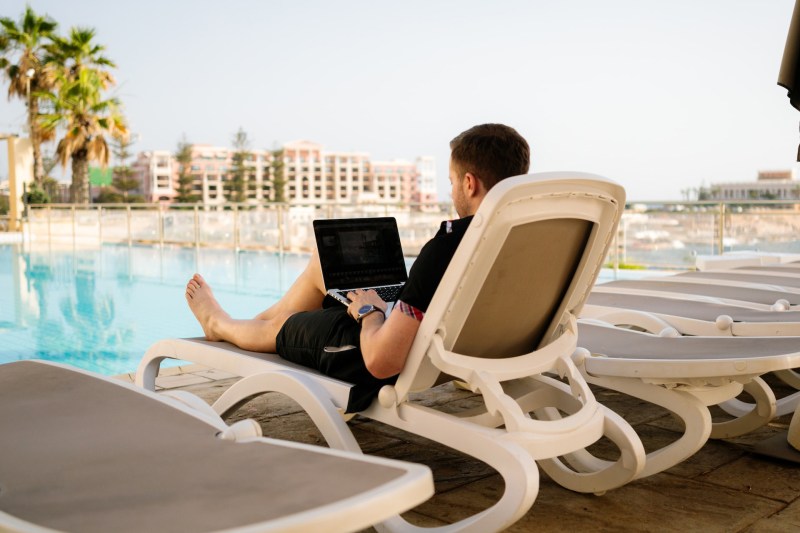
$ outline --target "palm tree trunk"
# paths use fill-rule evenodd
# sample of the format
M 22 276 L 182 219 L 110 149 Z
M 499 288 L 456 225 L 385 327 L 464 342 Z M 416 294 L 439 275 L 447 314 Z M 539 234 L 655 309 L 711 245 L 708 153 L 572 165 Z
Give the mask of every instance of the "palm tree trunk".
M 71 203 L 90 204 L 90 194 L 87 150 L 83 148 L 72 153 L 72 173 L 71 196 Z
M 29 97 L 28 104 L 28 118 L 29 134 L 33 152 L 34 182 L 42 191 L 44 189 L 43 185 L 44 175 L 44 166 L 41 151 L 41 139 L 37 120 L 39 112 L 38 100 L 34 98 Z

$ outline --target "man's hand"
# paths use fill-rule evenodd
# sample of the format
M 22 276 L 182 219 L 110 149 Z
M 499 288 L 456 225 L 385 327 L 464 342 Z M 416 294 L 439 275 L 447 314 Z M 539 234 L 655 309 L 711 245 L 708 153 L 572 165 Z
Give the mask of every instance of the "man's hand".
M 358 310 L 365 305 L 373 305 L 381 310 L 385 315 L 387 307 L 386 302 L 382 300 L 374 290 L 366 290 L 359 289 L 347 293 L 347 298 L 352 302 L 348 307 L 348 312 L 355 320 L 358 316 Z

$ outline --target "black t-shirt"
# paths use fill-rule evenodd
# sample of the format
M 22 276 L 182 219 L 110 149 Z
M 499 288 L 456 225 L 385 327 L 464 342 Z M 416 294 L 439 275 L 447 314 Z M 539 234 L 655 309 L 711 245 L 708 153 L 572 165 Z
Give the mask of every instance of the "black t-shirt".
M 442 222 L 439 230 L 435 236 L 423 246 L 409 273 L 409 278 L 397 299 L 421 311 L 426 312 L 436 290 L 451 260 L 473 217 L 469 216 L 462 219 Z

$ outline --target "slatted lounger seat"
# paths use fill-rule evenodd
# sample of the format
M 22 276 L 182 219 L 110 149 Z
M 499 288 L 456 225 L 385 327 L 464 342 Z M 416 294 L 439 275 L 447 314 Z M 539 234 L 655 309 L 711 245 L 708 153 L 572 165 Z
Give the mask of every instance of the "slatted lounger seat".
M 128 532 L 161 531 L 182 532 L 227 531 L 357 531 L 426 500 L 434 492 L 431 476 L 427 467 L 260 437 L 260 427 L 249 419 L 228 427 L 198 398 L 184 394 L 176 400 L 110 379 L 54 364 L 26 361 L 0 364 L 0 530 L 25 531 Z

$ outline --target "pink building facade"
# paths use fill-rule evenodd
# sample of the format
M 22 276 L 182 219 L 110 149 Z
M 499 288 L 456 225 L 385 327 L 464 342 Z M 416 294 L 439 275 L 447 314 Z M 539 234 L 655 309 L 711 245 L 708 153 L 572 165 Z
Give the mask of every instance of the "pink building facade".
M 246 203 L 260 203 L 276 200 L 275 180 L 276 172 L 283 175 L 283 199 L 290 204 L 359 203 L 404 204 L 435 203 L 437 198 L 435 183 L 435 160 L 431 157 L 420 157 L 414 163 L 398 160 L 387 162 L 372 162 L 366 152 L 327 152 L 321 145 L 308 141 L 293 141 L 282 146 L 282 162 L 275 161 L 273 152 L 253 149 L 246 165 Z M 192 158 L 189 171 L 192 177 L 191 192 L 204 204 L 221 204 L 227 201 L 226 183 L 230 180 L 234 151 L 229 148 L 198 144 L 192 146 Z M 174 202 L 178 194 L 179 165 L 171 152 L 165 151 L 140 152 L 133 166 L 135 177 L 140 180 L 146 202 Z

